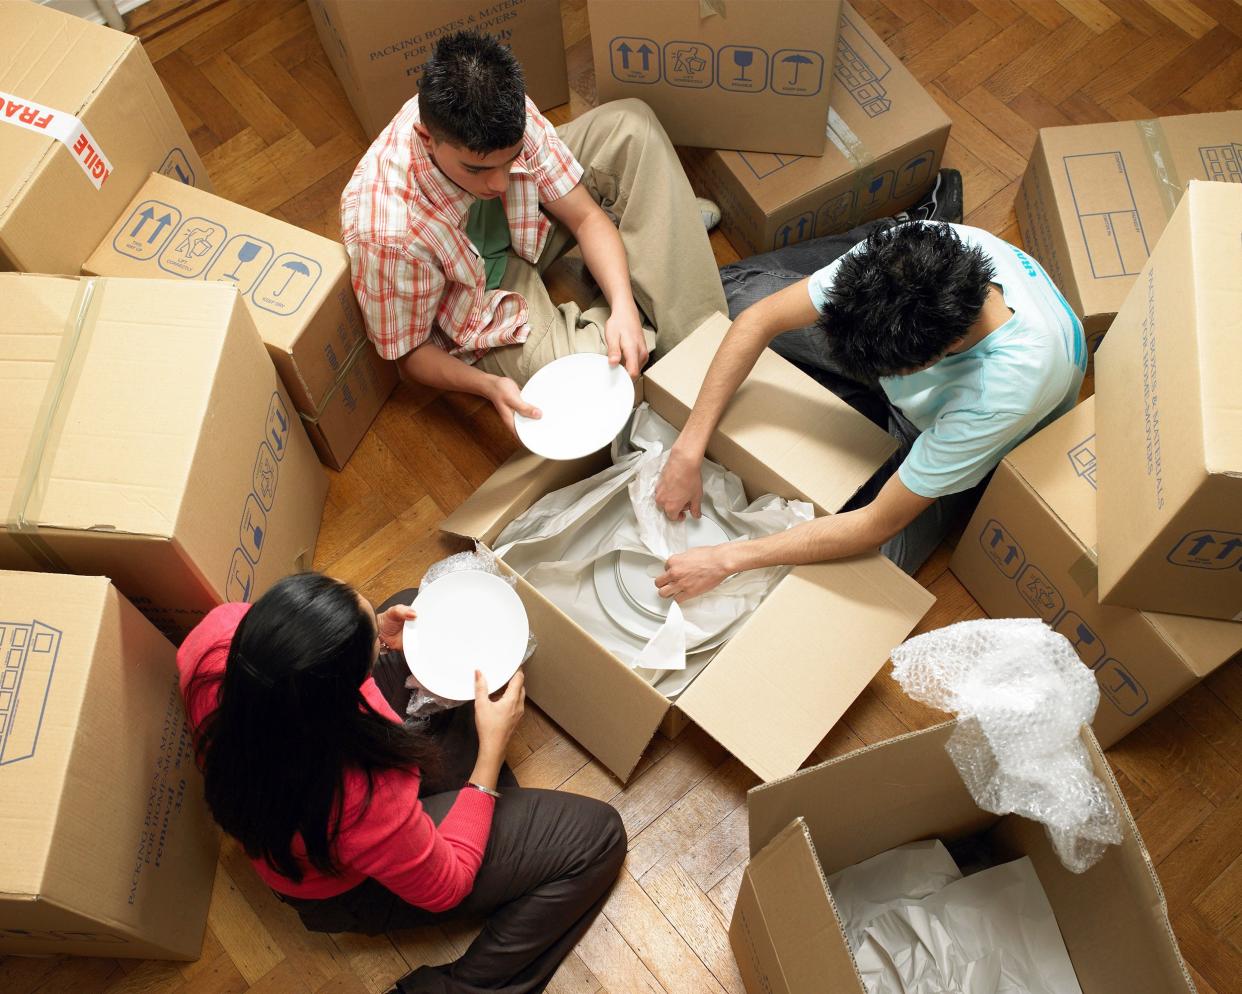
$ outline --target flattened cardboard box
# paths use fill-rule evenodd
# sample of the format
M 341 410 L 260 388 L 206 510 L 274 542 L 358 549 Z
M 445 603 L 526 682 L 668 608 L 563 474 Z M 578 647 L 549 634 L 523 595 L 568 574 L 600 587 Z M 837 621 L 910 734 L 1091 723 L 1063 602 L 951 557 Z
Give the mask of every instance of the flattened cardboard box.
M 1102 699 L 1093 722 L 1094 733 L 1107 748 L 1242 650 L 1242 624 L 1135 610 L 1098 603 L 1096 558 L 1096 400 L 1089 399 L 1008 454 L 997 469 L 949 563 L 952 571 L 991 617 L 1039 617 L 1071 641 L 1084 664 L 1096 673 Z
M 1043 826 L 1012 814 L 999 818 L 980 809 L 968 793 L 944 748 L 955 726 L 949 723 L 865 748 L 748 792 L 751 861 L 745 870 L 730 929 L 730 941 L 748 994 L 804 994 L 811 991 L 862 994 L 865 990 L 826 879 L 828 875 L 908 842 L 938 837 L 947 842 L 983 832 L 983 842 L 1003 861 L 1029 857 L 1053 910 L 1083 994 L 1193 994 L 1195 989 L 1174 937 L 1163 892 L 1142 839 L 1100 747 L 1088 728 L 1081 733 L 1093 767 L 1120 819 L 1123 839 L 1088 871 L 1077 875 L 1065 869 L 1052 849 Z
M 1097 348 L 1164 228 L 1187 183 L 1193 179 L 1242 183 L 1242 110 L 1041 129 L 1014 204 L 1024 245 L 1041 263 L 1081 318 L 1092 349 Z
M 178 686 L 174 649 L 105 578 L 0 571 L 0 820 L 0 954 L 194 959 L 201 948 L 216 866 L 218 838 L 205 802 Z
M 175 644 L 210 610 L 224 601 L 251 601 L 278 579 L 311 564 L 326 491 L 326 477 L 236 289 L 215 283 L 178 283 L 162 280 L 82 279 L 0 273 L 0 504 L 7 512 L 0 538 L 0 568 L 105 575 Z
M 341 470 L 398 381 L 395 363 L 382 360 L 368 341 L 351 284 L 349 260 L 342 244 L 158 175 L 151 175 L 82 268 L 89 275 L 219 281 L 237 287 L 322 461 Z
M 415 3 L 396 3 L 391 0 L 308 0 L 320 41 L 367 135 L 374 139 L 417 91 L 426 64 L 439 38 L 460 30 L 483 31 L 509 47 L 522 65 L 528 95 L 542 111 L 568 102 L 569 94 L 559 2 L 553 0 L 419 0 Z
M 833 84 L 831 68 L 842 4 L 839 0 L 642 0 L 589 0 L 588 7 L 598 102 L 637 97 L 651 106 L 674 144 L 802 155 L 820 155 L 826 145 L 823 125 Z
M 675 705 L 763 779 L 772 779 L 797 769 L 935 601 L 933 595 L 876 552 L 846 560 L 795 567 L 679 697 Z M 839 509 L 890 455 L 896 443 L 885 433 L 782 358 L 766 349 L 724 414 L 706 455 L 739 475 L 750 498 L 767 493 L 811 501 L 819 514 Z M 517 585 L 539 646 L 526 671 L 531 699 L 623 781 L 629 777 L 656 730 L 671 709 L 671 702 L 605 649 L 523 579 Z M 572 462 L 555 462 L 524 453 L 508 461 L 441 525 L 445 530 L 491 544 L 507 523 L 547 493 L 582 479 L 608 466 L 607 452 Z M 730 323 L 722 314 L 709 319 L 646 373 L 642 391 L 655 412 L 678 428 L 685 423 L 705 373 Z
M 35 3 L 9 3 L 0 6 L 0 203 L 0 269 L 77 275 L 82 263 L 153 170 L 184 183 L 210 190 L 208 175 L 140 43 L 135 38 Z
M 1242 405 L 1239 400 L 1242 377 L 1242 184 L 1192 182 L 1123 306 L 1097 359 L 1096 384 L 1099 453 L 1099 594 L 1103 602 L 1204 617 L 1242 620 Z
M 732 151 L 688 150 L 683 157 L 695 190 L 717 201 L 722 211 L 721 229 L 743 255 L 765 252 L 814 237 L 843 232 L 864 221 L 890 215 L 917 202 L 935 180 L 949 134 L 950 120 L 853 8 L 845 4 L 833 71 L 835 79 L 826 116 L 828 144 L 819 158 Z

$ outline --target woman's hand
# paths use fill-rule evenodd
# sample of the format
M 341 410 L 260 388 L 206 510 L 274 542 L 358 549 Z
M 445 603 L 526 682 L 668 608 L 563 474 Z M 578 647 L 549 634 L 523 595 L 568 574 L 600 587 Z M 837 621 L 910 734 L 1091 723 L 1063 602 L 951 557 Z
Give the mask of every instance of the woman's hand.
M 403 633 L 405 622 L 416 619 L 416 613 L 413 607 L 408 605 L 394 605 L 377 616 L 377 630 L 383 644 L 387 645 L 391 651 L 400 651 L 403 647 Z
M 504 756 L 508 743 L 524 712 L 525 693 L 523 672 L 519 670 L 495 699 L 488 695 L 486 681 L 481 672 L 475 670 L 475 719 L 479 742 L 479 758 L 481 763 L 485 758 L 495 759 L 497 767 Z

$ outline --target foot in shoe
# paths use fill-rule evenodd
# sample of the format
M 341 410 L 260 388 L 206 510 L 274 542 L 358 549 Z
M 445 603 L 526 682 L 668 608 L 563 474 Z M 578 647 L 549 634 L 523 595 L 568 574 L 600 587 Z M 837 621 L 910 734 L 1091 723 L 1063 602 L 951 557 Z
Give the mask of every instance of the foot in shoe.
M 696 197 L 696 204 L 706 230 L 711 231 L 719 222 L 721 218 L 721 211 L 717 204 L 711 200 L 703 197 Z
M 953 169 L 941 169 L 937 175 L 935 183 L 926 196 L 915 205 L 907 210 L 894 215 L 894 220 L 901 222 L 916 220 L 931 220 L 961 223 L 963 218 L 963 185 L 961 173 Z

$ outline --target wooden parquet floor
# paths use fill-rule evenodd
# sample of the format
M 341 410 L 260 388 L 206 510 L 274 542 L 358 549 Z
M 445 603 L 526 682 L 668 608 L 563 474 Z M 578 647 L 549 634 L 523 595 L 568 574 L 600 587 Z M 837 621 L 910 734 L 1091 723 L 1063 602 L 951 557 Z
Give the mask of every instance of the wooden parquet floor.
M 965 174 L 967 221 L 1019 241 L 1011 203 L 1038 127 L 1242 107 L 1242 4 L 1227 0 L 856 0 L 855 5 L 954 119 L 946 162 Z M 571 790 L 610 800 L 622 812 L 631 842 L 625 869 L 606 909 L 549 988 L 561 994 L 742 994 L 725 933 L 746 853 L 744 794 L 755 778 L 693 726 L 673 742 L 658 738 L 625 789 L 532 706 L 511 748 L 510 759 L 522 784 Z M 221 195 L 336 238 L 338 195 L 367 143 L 316 39 L 304 0 L 153 0 L 130 15 Z M 1235 661 L 1113 748 L 1109 756 L 1163 881 L 1177 938 L 1203 994 L 1242 992 L 1242 668 Z M 236 846 L 224 844 L 202 958 L 193 963 L 9 958 L 0 960 L 0 992 L 17 994 L 376 994 L 415 965 L 453 958 L 473 937 L 468 927 L 429 929 L 373 938 L 311 934 L 261 884 Z M 417 580 L 427 565 L 456 548 L 436 527 L 515 448 L 488 406 L 472 398 L 401 386 L 345 470 L 333 475 L 315 566 L 354 584 L 373 600 Z M 823 758 L 933 723 L 943 717 L 907 700 L 885 672 L 874 681 L 816 752 Z M 594 104 L 594 81 L 584 0 L 562 0 L 573 98 L 550 115 L 559 124 Z M 921 630 L 982 614 L 947 569 L 949 548 L 942 548 L 918 576 L 939 598 Z M 718 233 L 712 243 L 722 264 L 737 255 Z

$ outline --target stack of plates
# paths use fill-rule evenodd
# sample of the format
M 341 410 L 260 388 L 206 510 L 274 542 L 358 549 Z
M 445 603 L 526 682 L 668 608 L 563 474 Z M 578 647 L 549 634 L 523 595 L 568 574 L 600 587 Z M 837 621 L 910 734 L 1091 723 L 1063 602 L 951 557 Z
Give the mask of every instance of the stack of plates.
M 636 641 L 640 651 L 666 621 L 671 601 L 659 596 L 654 580 L 664 571 L 664 562 L 652 554 L 623 550 L 596 559 L 594 570 L 594 586 L 602 608 L 617 627 Z M 688 520 L 688 548 L 720 544 L 732 538 L 720 522 L 704 513 L 703 517 Z M 708 635 L 697 643 L 687 645 L 687 652 L 702 652 L 719 647 L 731 633 L 727 630 Z

